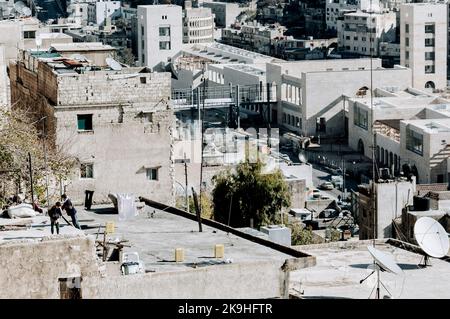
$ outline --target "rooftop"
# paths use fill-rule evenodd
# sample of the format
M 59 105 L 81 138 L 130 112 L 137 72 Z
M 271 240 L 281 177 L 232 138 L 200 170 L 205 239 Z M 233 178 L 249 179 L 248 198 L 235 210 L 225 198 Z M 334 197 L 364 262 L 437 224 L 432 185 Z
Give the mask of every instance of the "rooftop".
M 298 291 L 304 291 L 303 298 L 351 298 L 364 299 L 368 298 L 376 283 L 374 275 L 360 285 L 360 281 L 373 271 L 367 268 L 373 263 L 373 259 L 368 251 L 367 246 L 372 244 L 372 241 L 360 241 L 351 243 L 339 242 L 330 244 L 302 246 L 297 246 L 303 251 L 316 256 L 317 260 L 316 266 L 291 273 L 291 289 L 298 295 Z M 450 270 L 450 263 L 446 261 L 432 258 L 431 261 L 432 267 L 418 268 L 422 256 L 397 247 L 385 242 L 378 241 L 376 248 L 387 254 L 391 254 L 397 263 L 403 271 L 403 275 L 395 276 L 391 273 L 381 272 L 381 281 L 390 291 L 395 299 L 403 299 L 416 298 L 420 299 L 435 298 L 450 298 L 450 282 L 447 277 Z M 387 295 L 386 291 L 381 287 L 381 296 Z
M 219 263 L 223 263 L 227 260 L 237 263 L 242 263 L 264 261 L 273 261 L 282 265 L 286 259 L 295 258 L 292 256 L 224 231 L 202 224 L 203 232 L 198 232 L 198 222 L 180 216 L 147 206 L 141 209 L 139 215 L 131 220 L 119 221 L 118 215 L 112 212 L 112 206 L 96 206 L 90 212 L 85 212 L 81 207 L 77 208 L 83 215 L 85 219 L 91 219 L 104 226 L 107 221 L 115 221 L 115 232 L 111 237 L 129 240 L 130 248 L 125 248 L 125 251 L 135 251 L 139 253 L 140 258 L 145 264 L 146 269 L 152 271 L 173 271 L 187 269 L 197 266 L 208 265 Z M 174 253 L 176 248 L 183 248 L 185 252 L 185 262 L 179 263 L 174 263 Z M 223 259 L 214 258 L 214 247 L 217 243 L 225 246 Z M 85 232 L 95 235 L 99 228 L 93 228 Z
M 50 47 L 51 51 L 53 49 L 58 52 L 75 51 L 111 51 L 116 50 L 115 48 L 109 45 L 104 45 L 103 43 L 99 42 L 78 42 L 74 43 L 58 43 L 52 44 L 51 49 Z

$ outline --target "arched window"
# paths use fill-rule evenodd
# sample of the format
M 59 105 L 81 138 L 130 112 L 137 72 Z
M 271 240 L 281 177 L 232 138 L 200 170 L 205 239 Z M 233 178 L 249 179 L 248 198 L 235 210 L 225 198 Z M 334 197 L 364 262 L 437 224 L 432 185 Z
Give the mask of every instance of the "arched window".
M 435 83 L 432 81 L 428 81 L 427 83 L 426 81 L 425 88 L 430 88 L 435 89 Z

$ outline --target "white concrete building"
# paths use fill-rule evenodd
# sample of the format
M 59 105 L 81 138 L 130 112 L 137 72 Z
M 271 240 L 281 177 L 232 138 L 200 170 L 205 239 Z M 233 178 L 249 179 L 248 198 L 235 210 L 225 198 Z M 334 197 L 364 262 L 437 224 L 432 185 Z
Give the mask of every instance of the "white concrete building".
M 185 1 L 185 8 L 183 11 L 183 43 L 187 43 L 191 44 L 196 43 L 209 43 L 214 41 L 214 16 L 211 12 L 211 8 L 192 8 L 189 1 Z
M 401 5 L 400 16 L 400 24 L 401 64 L 412 69 L 413 73 L 413 86 L 418 89 L 429 88 L 441 89 L 447 86 L 447 46 L 448 20 L 447 5 L 442 3 L 416 3 Z
M 334 136 L 342 134 L 344 127 L 344 100 L 348 97 L 353 97 L 359 94 L 361 88 L 370 88 L 370 59 L 346 59 L 344 60 L 300 61 L 292 62 L 275 62 L 266 64 L 267 82 L 276 86 L 277 105 L 271 107 L 277 111 L 277 123 L 290 130 L 306 136 Z M 411 85 L 411 70 L 398 66 L 392 69 L 381 68 L 381 59 L 373 59 L 373 87 L 392 86 L 403 90 Z
M 358 11 L 355 12 L 344 14 L 343 21 L 343 28 L 339 35 L 339 46 L 347 52 L 349 52 L 361 55 L 370 56 L 372 51 L 373 56 L 380 56 L 380 42 L 394 42 L 396 39 L 396 29 L 397 25 L 395 12 L 376 12 L 370 13 L 368 12 Z
M 226 2 L 219 2 L 213 1 L 209 2 L 203 2 L 203 7 L 210 8 L 215 18 L 215 22 L 216 26 L 222 28 L 229 27 L 235 22 L 237 17 L 244 11 L 248 9 L 248 7 L 241 8 L 238 3 Z
M 138 60 L 140 65 L 144 65 L 152 67 L 161 62 L 166 62 L 181 50 L 183 39 L 183 28 L 182 7 L 174 5 L 147 5 L 145 6 L 138 6 Z
M 359 0 L 327 0 L 326 5 L 326 23 L 328 29 L 337 30 L 339 20 L 343 17 L 344 13 L 349 13 L 347 12 L 355 11 L 359 6 Z
M 369 98 L 351 98 L 348 103 L 349 147 L 359 151 L 367 157 L 372 158 L 372 121 L 375 134 L 375 142 L 376 146 L 375 155 L 379 167 L 388 167 L 392 175 L 398 175 L 403 169 L 403 164 L 408 164 L 416 174 L 418 183 L 439 183 L 448 182 L 447 174 L 450 168 L 447 160 L 450 154 L 450 124 L 450 101 L 435 95 L 409 88 L 395 92 L 377 89 L 372 110 Z
M 103 24 L 106 18 L 114 14 L 116 10 L 120 9 L 121 5 L 121 1 L 100 0 L 96 0 L 98 1 L 89 4 L 88 13 L 88 21 L 99 25 Z
M 90 4 L 94 5 L 95 4 L 95 0 L 74 0 L 76 1 L 71 1 L 67 8 L 68 18 L 70 21 L 80 26 L 86 26 L 89 21 L 89 10 Z M 93 5 L 91 11 L 95 8 L 94 7 Z M 94 20 L 94 17 L 92 17 L 92 20 Z

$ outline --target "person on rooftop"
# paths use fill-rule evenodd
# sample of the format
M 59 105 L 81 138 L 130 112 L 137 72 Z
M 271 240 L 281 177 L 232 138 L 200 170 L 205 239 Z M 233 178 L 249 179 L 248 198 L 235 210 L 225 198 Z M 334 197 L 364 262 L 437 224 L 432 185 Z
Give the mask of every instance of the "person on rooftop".
M 71 198 L 68 198 L 66 194 L 64 194 L 60 197 L 63 201 L 62 209 L 66 211 L 67 215 L 71 217 L 73 226 L 79 229 L 81 229 L 77 219 L 77 212 L 70 199 Z
M 51 224 L 51 233 L 54 234 L 54 228 L 56 225 L 56 231 L 58 235 L 59 233 L 59 219 L 62 215 L 62 211 L 61 204 L 59 201 L 49 209 L 48 214 L 50 218 Z

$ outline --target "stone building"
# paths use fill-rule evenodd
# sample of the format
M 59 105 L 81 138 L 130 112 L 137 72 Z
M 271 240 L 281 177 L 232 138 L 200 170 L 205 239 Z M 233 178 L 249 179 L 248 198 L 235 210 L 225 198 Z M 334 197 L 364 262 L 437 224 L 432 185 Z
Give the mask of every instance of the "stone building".
M 173 113 L 170 102 L 170 73 L 153 73 L 144 67 L 136 68 L 99 66 L 86 61 L 70 59 L 58 53 L 22 52 L 21 59 L 16 63 L 10 64 L 11 94 L 12 102 L 20 101 L 34 107 L 39 116 L 45 115 L 49 116 L 48 136 L 52 136 L 56 148 L 77 158 L 77 169 L 69 178 L 68 182 L 61 186 L 75 202 L 82 202 L 85 190 L 94 191 L 94 202 L 105 202 L 109 193 L 131 193 L 152 198 L 158 198 L 163 202 L 171 203 L 173 195 L 172 136 Z

